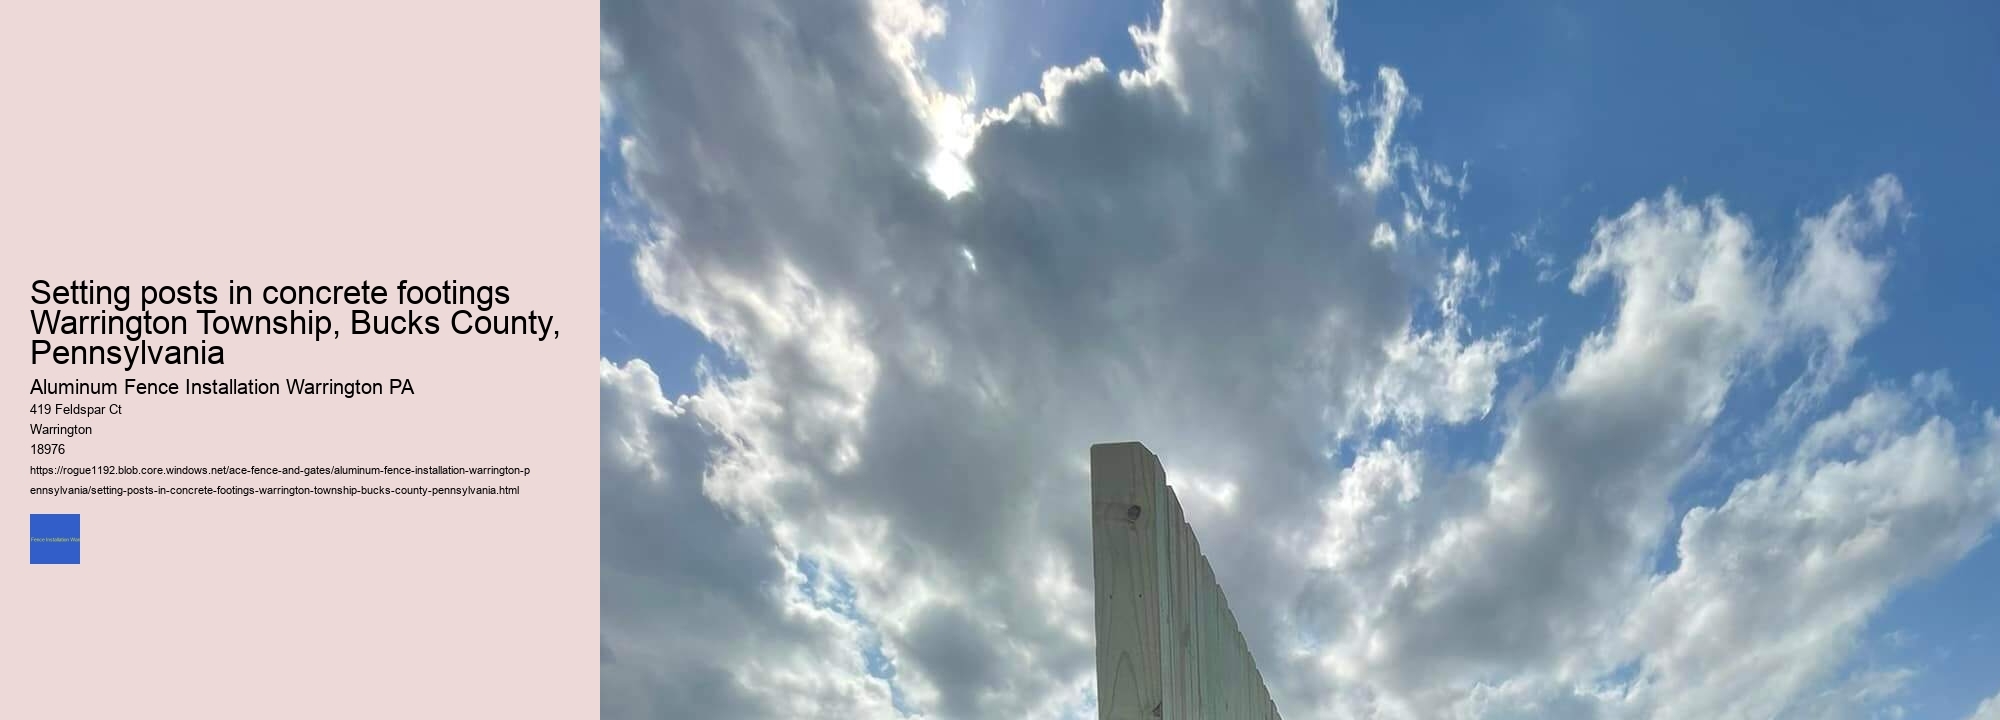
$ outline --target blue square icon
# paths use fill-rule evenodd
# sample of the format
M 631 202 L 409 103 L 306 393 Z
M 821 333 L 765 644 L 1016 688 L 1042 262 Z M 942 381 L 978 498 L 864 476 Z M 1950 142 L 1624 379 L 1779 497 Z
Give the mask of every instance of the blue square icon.
M 30 514 L 30 564 L 80 564 L 80 514 Z

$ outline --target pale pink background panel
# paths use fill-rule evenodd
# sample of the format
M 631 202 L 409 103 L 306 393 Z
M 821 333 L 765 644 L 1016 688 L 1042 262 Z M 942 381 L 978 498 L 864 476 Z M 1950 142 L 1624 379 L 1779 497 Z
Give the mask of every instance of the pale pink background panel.
M 0 504 L 0 531 L 22 544 L 0 550 L 0 717 L 591 717 L 598 711 L 596 6 L 576 3 L 115 3 L 14 3 L 0 13 L 0 58 L 6 98 L 0 117 L 0 272 L 11 319 L 0 326 L 14 431 Z M 514 337 L 225 337 L 226 364 L 140 367 L 29 365 L 29 283 L 37 278 L 120 284 L 438 282 L 509 285 L 512 311 L 555 315 L 559 341 Z M 94 425 L 95 435 L 67 439 L 66 464 L 490 464 L 534 467 L 519 497 L 29 497 L 27 465 L 57 461 L 28 454 L 29 378 L 119 380 L 228 378 L 414 379 L 419 395 L 347 399 L 296 396 L 120 398 L 127 415 L 56 423 Z M 82 565 L 30 566 L 21 536 L 32 511 L 82 514 Z M 280 484 L 274 479 L 212 478 L 177 483 Z M 137 478 L 63 479 L 64 484 L 137 484 Z M 318 484 L 403 481 L 379 478 L 313 478 Z

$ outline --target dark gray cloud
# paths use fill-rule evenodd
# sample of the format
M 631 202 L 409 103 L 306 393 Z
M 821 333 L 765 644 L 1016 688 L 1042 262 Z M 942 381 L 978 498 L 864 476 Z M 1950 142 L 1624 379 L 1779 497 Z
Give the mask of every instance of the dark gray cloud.
M 1764 532 L 1787 533 L 1799 552 L 1844 546 L 1874 526 L 1785 523 L 1823 491 L 1879 496 L 1890 476 L 1847 472 L 1814 452 L 1789 453 L 1766 490 L 1688 516 L 1679 570 L 1658 576 L 1646 560 L 1673 523 L 1666 497 L 1701 453 L 1738 377 L 1801 348 L 1818 358 L 1785 412 L 1812 420 L 1857 336 L 1877 322 L 1882 261 L 1859 246 L 1903 210 L 1892 178 L 1808 221 L 1792 254 L 1773 250 L 1717 201 L 1689 204 L 1669 194 L 1602 223 L 1572 287 L 1612 286 L 1616 315 L 1513 412 L 1489 418 L 1500 369 L 1537 342 L 1532 327 L 1472 335 L 1463 314 L 1493 266 L 1451 245 L 1446 192 L 1465 186 L 1393 141 L 1409 90 L 1391 68 L 1377 73 L 1376 110 L 1331 117 L 1327 100 L 1347 86 L 1326 7 L 1312 2 L 1169 1 L 1156 26 L 1134 32 L 1147 64 L 1116 74 L 1095 63 L 1049 71 L 1040 91 L 974 117 L 923 76 L 912 48 L 943 23 L 915 2 L 612 1 L 603 6 L 605 104 L 624 121 L 632 188 L 657 221 L 636 254 L 637 274 L 656 309 L 682 318 L 742 362 L 739 377 L 706 376 L 694 397 L 665 399 L 644 362 L 604 367 L 604 714 L 614 717 L 1062 717 L 1088 713 L 1092 660 L 1086 462 L 1090 443 L 1139 438 L 1161 454 L 1280 706 L 1291 717 L 1735 716 L 1785 708 L 1837 684 L 1838 641 L 1913 572 L 1950 562 L 1995 516 L 1991 434 L 1850 409 L 1809 423 L 1771 422 L 1773 441 L 1851 445 L 1865 423 L 1875 465 L 1926 460 L 1928 493 L 1867 509 L 1907 530 L 1881 551 L 1923 558 L 1893 573 L 1868 553 L 1834 557 L 1828 573 L 1848 579 L 1714 574 L 1706 558 Z M 1678 645 L 1675 593 L 1698 590 L 1760 625 L 1798 681 L 1731 700 L 1699 693 L 1708 646 Z M 1505 439 L 1492 458 L 1431 457 L 1421 447 L 1427 426 L 1492 420 Z M 1351 156 L 1337 138 L 1354 118 L 1374 119 L 1382 160 Z M 1808 585 L 1826 590 L 1822 604 L 1759 616 L 1765 597 Z M 1409 218 L 1385 222 L 1374 210 L 1389 187 L 1411 191 Z M 1413 327 L 1416 304 L 1434 304 L 1436 324 Z
M 891 713 L 887 685 L 867 679 L 857 651 L 858 629 L 842 618 L 786 596 L 785 590 L 797 583 L 764 531 L 735 517 L 705 497 L 701 483 L 710 461 L 712 438 L 693 416 L 661 397 L 657 377 L 641 362 L 622 368 L 606 366 L 602 372 L 601 547 L 602 707 L 606 718 L 709 717 L 794 717 L 851 718 Z
M 914 696 L 979 716 L 1023 715 L 1051 696 L 1076 695 L 1091 658 L 1076 569 L 1089 567 L 1081 461 L 1090 442 L 1140 436 L 1231 479 L 1229 512 L 1261 516 L 1267 529 L 1311 519 L 1293 499 L 1325 485 L 1322 418 L 1375 365 L 1409 319 L 1406 281 L 1370 242 L 1373 199 L 1351 187 L 1320 102 L 1330 86 L 1292 4 L 1177 4 L 1158 30 L 1154 76 L 1114 75 L 1092 65 L 1052 75 L 1044 92 L 985 122 L 965 163 L 976 189 L 947 200 L 919 171 L 936 150 L 919 102 L 924 91 L 883 48 L 883 29 L 863 5 L 607 4 L 607 87 L 633 127 L 634 182 L 664 221 L 666 235 L 641 254 L 641 274 L 662 309 L 683 316 L 745 361 L 749 377 L 713 385 L 714 408 L 695 411 L 725 431 L 731 464 L 711 472 L 719 497 L 845 571 L 881 626 Z M 1032 663 L 951 663 L 918 641 L 939 636 L 920 621 L 952 603 L 976 608 L 978 641 L 1001 647 L 1028 642 Z M 1291 574 L 1261 533 L 1230 532 L 1219 522 L 1211 537 L 1235 582 L 1258 583 Z M 984 702 L 948 696 L 957 688 L 1006 686 L 1016 692 Z M 1063 585 L 1059 606 L 1031 578 Z

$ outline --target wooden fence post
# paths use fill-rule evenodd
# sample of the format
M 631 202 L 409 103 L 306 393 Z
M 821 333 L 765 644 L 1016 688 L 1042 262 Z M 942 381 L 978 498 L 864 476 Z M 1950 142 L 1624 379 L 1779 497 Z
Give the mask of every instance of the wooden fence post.
M 1276 720 L 1280 717 L 1209 565 L 1156 456 L 1138 442 L 1097 444 L 1091 447 L 1091 496 L 1099 720 Z

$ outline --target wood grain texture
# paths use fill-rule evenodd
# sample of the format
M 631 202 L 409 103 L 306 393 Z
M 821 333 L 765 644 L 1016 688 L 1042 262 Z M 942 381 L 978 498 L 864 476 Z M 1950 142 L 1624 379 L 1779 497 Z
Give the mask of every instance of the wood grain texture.
M 1139 443 L 1098 444 L 1091 448 L 1093 558 L 1099 720 L 1277 720 L 1281 718 L 1210 566 L 1172 488 L 1168 487 L 1158 458 Z

